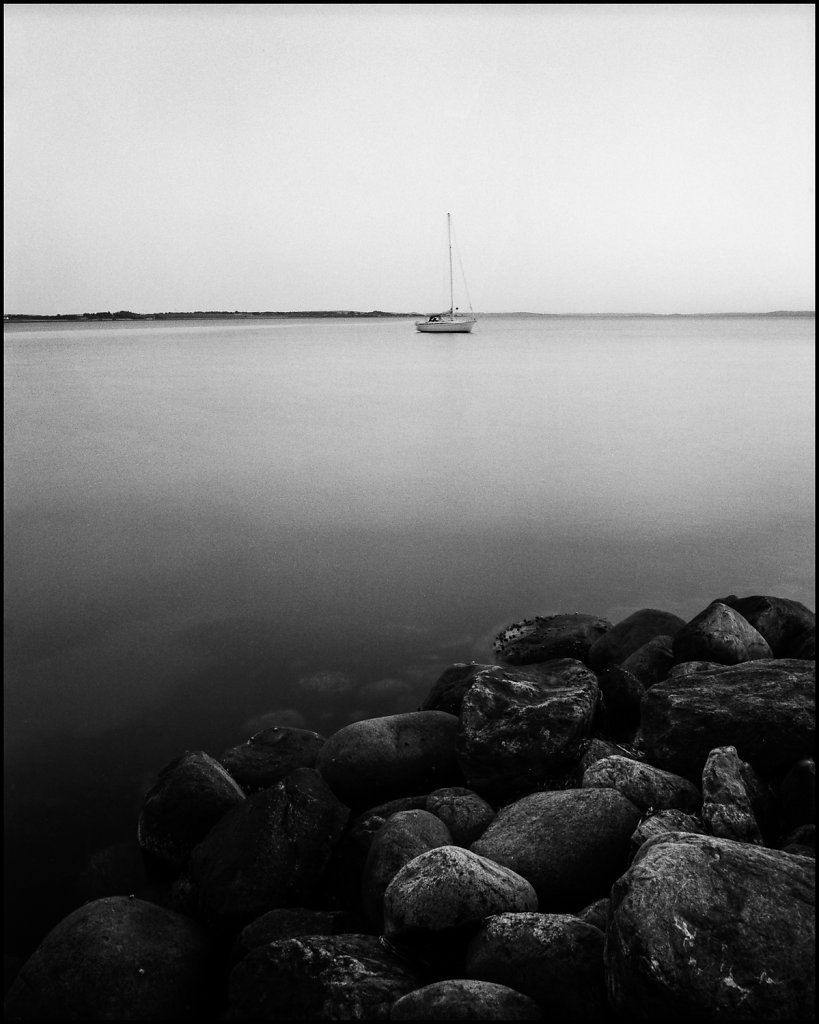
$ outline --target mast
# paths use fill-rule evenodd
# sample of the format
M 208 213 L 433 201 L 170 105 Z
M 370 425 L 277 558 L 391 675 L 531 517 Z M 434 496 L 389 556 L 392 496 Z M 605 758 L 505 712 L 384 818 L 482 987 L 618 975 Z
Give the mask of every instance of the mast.
M 450 217 L 450 213 L 447 213 L 448 240 L 449 258 L 450 299 L 450 317 L 454 317 L 454 300 L 453 283 L 452 260 L 451 232 Z

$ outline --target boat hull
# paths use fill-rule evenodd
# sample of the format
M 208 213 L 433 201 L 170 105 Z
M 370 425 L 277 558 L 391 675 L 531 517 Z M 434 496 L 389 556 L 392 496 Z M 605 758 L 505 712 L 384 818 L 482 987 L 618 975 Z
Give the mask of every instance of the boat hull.
M 452 320 L 450 321 L 440 321 L 432 322 L 426 321 L 416 322 L 416 330 L 423 333 L 469 333 L 475 324 L 475 320 Z

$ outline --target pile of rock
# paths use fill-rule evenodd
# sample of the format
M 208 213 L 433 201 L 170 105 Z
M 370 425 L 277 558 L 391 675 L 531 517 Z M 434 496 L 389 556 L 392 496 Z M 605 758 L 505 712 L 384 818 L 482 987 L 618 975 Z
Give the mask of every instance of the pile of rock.
M 354 722 L 327 738 L 301 728 L 270 728 L 216 757 L 189 751 L 164 769 L 140 808 L 137 838 L 147 860 L 167 873 L 152 902 L 124 894 L 91 901 L 58 924 L 24 966 L 6 998 L 6 1019 L 403 1019 L 807 1019 L 814 1017 L 814 757 L 815 618 L 802 604 L 770 596 L 716 600 L 689 622 L 657 609 L 642 609 L 618 624 L 581 614 L 540 617 L 510 626 L 497 637 L 494 664 L 456 664 L 444 672 L 417 711 Z

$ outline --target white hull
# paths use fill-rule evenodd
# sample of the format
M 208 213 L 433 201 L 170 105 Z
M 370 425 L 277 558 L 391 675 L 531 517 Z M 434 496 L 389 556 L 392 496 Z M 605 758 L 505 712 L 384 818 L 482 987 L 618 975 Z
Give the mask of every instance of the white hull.
M 454 320 L 444 320 L 433 322 L 426 321 L 416 322 L 416 328 L 419 332 L 426 333 L 470 333 L 476 321 L 474 320 Z

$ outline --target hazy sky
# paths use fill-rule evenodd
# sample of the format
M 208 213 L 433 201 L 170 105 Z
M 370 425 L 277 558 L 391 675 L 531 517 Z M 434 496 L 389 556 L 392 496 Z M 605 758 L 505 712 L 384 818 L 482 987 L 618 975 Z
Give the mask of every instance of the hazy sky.
M 599 312 L 708 312 L 814 308 L 814 4 L 301 5 L 5 4 L 5 312 L 348 309 L 428 312 L 447 305 L 446 212 L 450 211 L 472 305 L 476 311 Z

